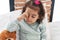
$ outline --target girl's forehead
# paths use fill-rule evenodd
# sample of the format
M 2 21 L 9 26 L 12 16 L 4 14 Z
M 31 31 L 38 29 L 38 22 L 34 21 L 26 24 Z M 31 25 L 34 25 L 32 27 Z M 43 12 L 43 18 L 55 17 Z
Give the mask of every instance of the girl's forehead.
M 28 14 L 32 15 L 36 15 L 34 16 L 38 15 L 38 11 L 36 11 L 32 9 L 28 9 Z
M 37 13 L 38 13 L 39 10 L 37 9 L 29 8 L 28 6 L 28 12 Z

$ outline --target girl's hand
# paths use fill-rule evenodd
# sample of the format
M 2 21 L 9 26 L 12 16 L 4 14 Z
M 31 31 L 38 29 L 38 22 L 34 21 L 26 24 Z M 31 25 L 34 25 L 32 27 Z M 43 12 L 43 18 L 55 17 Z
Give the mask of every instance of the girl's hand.
M 26 8 L 26 10 L 23 14 L 18 17 L 18 20 L 26 19 L 28 16 L 28 9 L 30 8 Z

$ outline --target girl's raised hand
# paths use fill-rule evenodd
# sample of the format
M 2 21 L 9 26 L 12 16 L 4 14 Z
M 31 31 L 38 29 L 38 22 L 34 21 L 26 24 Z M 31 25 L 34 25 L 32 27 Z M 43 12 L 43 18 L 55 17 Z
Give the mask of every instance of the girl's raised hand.
M 28 9 L 30 8 L 27 7 L 25 12 L 23 14 L 25 19 L 26 18 L 28 17 Z
M 25 12 L 20 15 L 17 19 L 19 20 L 26 19 L 28 16 L 28 9 L 30 8 L 27 7 Z

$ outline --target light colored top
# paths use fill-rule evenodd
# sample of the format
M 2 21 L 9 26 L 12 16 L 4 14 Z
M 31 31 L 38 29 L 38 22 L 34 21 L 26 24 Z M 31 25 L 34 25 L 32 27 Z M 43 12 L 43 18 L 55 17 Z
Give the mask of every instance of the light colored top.
M 17 35 L 15 36 L 17 36 L 16 40 L 46 40 L 46 35 L 45 30 L 46 32 L 45 28 L 46 29 L 44 25 L 43 24 L 39 26 L 39 25 L 36 21 L 35 23 L 30 25 L 31 24 L 27 24 L 25 20 L 21 20 L 21 21 L 16 20 L 10 23 L 8 23 L 8 26 L 7 24 L 6 29 L 10 32 L 17 31 Z

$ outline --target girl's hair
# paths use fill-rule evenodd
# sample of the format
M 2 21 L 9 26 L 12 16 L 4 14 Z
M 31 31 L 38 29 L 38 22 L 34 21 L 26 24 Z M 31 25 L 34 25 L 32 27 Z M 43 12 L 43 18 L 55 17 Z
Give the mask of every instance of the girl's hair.
M 45 15 L 45 11 L 43 6 L 40 0 L 40 4 L 35 4 L 34 0 L 31 0 L 27 2 L 23 8 L 22 14 L 24 11 L 25 13 L 26 8 L 28 7 L 35 10 L 37 6 L 39 8 L 38 15 L 39 15 L 39 19 L 37 19 L 37 23 L 38 21 L 39 25 L 42 21 Z

